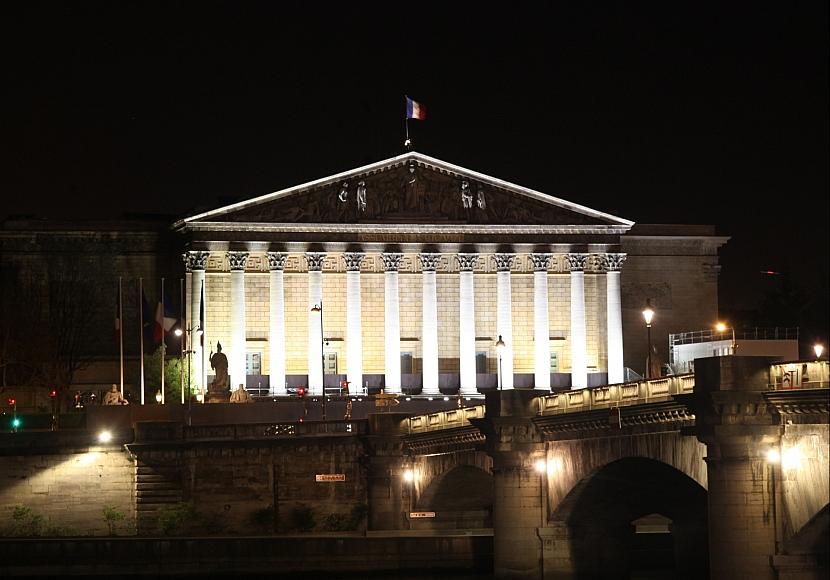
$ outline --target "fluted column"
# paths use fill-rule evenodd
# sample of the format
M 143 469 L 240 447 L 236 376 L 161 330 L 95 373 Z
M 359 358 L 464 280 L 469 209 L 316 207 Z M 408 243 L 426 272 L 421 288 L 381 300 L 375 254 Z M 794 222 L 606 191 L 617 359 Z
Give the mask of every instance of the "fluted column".
M 269 394 L 273 396 L 286 395 L 285 342 L 284 283 L 284 266 L 287 255 L 276 252 L 268 252 L 267 256 L 270 273 L 269 298 Z
M 566 254 L 566 260 L 570 266 L 571 298 L 570 306 L 571 320 L 571 389 L 587 388 L 587 346 L 585 312 L 584 281 L 584 270 L 588 258 L 588 254 Z
M 204 394 L 205 381 L 204 376 L 204 369 L 202 365 L 202 337 L 206 329 L 201 327 L 200 318 L 202 294 L 202 290 L 205 283 L 205 273 L 209 252 L 203 251 L 190 251 L 185 254 L 186 267 L 191 273 L 187 292 L 190 304 L 188 326 L 191 330 L 189 349 L 193 351 L 191 355 L 191 379 L 195 391 Z M 207 303 L 204 307 L 207 312 Z
M 422 394 L 433 395 L 439 395 L 438 337 L 436 270 L 439 262 L 440 254 L 419 254 L 422 270 L 423 284 L 422 315 L 422 379 L 423 383 Z
M 608 371 L 608 384 L 624 383 L 624 351 L 622 325 L 620 271 L 627 255 L 619 254 L 606 254 L 601 257 L 601 265 L 606 274 L 607 317 Z
M 477 393 L 476 372 L 476 362 L 474 287 L 474 275 L 473 271 L 478 258 L 478 254 L 460 254 L 456 256 L 459 266 L 459 303 L 460 341 L 459 346 L 460 394 L 473 394 Z
M 231 321 L 231 343 L 228 349 L 228 370 L 231 382 L 229 386 L 232 392 L 240 384 L 246 384 L 246 329 L 245 318 L 246 314 L 245 299 L 245 268 L 249 254 L 241 251 L 229 251 L 227 254 L 231 271 L 231 281 L 230 296 L 231 308 L 230 313 Z
M 513 369 L 512 299 L 512 293 L 510 271 L 515 258 L 515 254 L 494 254 L 497 270 L 497 335 L 501 337 L 505 344 L 501 356 L 502 390 L 513 389 L 514 384 Z
M 347 377 L 350 393 L 362 392 L 363 375 L 362 354 L 362 321 L 360 267 L 365 255 L 364 253 L 344 253 L 343 257 L 346 265 L 346 315 Z
M 385 392 L 393 394 L 401 393 L 400 338 L 400 305 L 398 271 L 403 254 L 397 253 L 385 253 L 381 256 L 385 267 L 384 290 L 384 315 L 385 331 L 384 335 L 385 349 Z
M 535 389 L 550 390 L 550 353 L 549 336 L 550 338 L 548 303 L 548 269 L 552 255 L 543 253 L 530 255 L 534 268 L 534 349 Z
M 321 313 L 310 311 L 315 306 L 323 307 L 322 300 L 322 269 L 325 258 L 325 253 L 305 253 L 308 267 L 308 385 L 311 395 L 323 395 L 323 340 L 321 322 Z

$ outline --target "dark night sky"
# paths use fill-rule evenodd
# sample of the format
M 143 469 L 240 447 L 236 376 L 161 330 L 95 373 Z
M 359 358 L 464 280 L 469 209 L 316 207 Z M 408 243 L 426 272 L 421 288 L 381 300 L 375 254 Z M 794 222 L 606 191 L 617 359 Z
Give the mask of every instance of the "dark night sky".
M 727 312 L 753 308 L 787 283 L 794 289 L 783 298 L 819 313 L 809 332 L 827 339 L 828 215 L 828 3 L 575 2 L 527 5 L 514 2 L 483 10 L 484 3 L 383 3 L 376 6 L 309 4 L 307 10 L 276 2 L 29 2 L 5 12 L 2 39 L 4 96 L 11 99 L 2 112 L 3 203 L 0 215 L 30 213 L 48 217 L 113 217 L 128 211 L 180 214 L 279 189 L 402 153 L 404 92 L 427 105 L 429 119 L 412 127 L 417 151 L 641 223 L 715 223 L 719 233 L 734 236 L 723 253 L 722 309 Z M 805 324 L 803 314 L 769 321 L 781 325 Z M 761 269 L 782 272 L 782 276 L 761 276 Z

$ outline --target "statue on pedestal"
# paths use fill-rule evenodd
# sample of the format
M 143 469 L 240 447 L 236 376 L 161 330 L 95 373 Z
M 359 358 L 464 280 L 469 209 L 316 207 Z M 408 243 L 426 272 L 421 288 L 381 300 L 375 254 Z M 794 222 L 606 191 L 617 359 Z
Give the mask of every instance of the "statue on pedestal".
M 207 398 L 207 402 L 227 402 L 229 394 L 228 360 L 226 355 L 222 351 L 221 343 L 217 342 L 217 353 L 211 352 L 209 358 L 210 365 L 215 372 L 215 376 L 213 381 L 208 388 Z
M 243 384 L 239 384 L 237 390 L 232 393 L 230 397 L 230 403 L 254 403 L 252 396 L 248 393 Z

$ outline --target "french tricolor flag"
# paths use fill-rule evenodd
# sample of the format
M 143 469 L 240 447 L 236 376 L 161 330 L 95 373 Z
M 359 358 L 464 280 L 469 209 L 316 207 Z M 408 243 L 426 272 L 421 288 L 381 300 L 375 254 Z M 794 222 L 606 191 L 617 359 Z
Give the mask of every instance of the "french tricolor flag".
M 406 96 L 406 119 L 413 119 L 424 120 L 426 116 L 426 110 L 425 106 L 417 102 Z

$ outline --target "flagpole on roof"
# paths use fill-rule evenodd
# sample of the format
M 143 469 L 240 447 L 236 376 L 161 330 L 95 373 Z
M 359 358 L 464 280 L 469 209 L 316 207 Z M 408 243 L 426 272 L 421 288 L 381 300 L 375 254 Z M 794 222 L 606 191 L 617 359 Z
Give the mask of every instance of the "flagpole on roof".
M 120 360 L 120 392 L 123 398 L 124 390 L 124 360 L 123 337 L 123 317 L 122 284 L 122 279 L 119 275 L 118 284 L 119 332 Z
M 161 377 L 160 382 L 161 400 L 161 404 L 165 404 L 165 330 L 164 315 L 165 311 L 164 296 L 164 277 L 161 277 L 161 284 L 160 308 L 161 312 Z
M 144 313 L 144 302 L 143 279 L 139 277 L 139 310 L 140 322 L 139 326 L 140 336 L 140 404 L 145 405 L 145 387 L 144 364 L 144 321 L 143 317 Z

